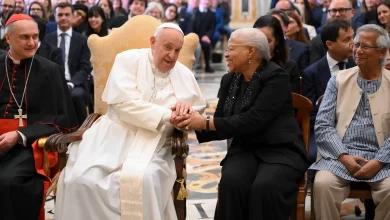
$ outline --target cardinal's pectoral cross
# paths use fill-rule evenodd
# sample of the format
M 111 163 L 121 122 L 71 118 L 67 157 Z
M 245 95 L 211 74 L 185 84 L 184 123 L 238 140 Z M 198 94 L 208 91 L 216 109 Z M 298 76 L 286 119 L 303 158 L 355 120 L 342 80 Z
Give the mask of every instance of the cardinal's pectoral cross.
M 18 115 L 13 116 L 16 118 L 14 119 L 19 119 L 19 127 L 23 127 L 23 119 L 27 119 L 27 115 L 23 115 L 22 113 L 23 111 L 20 107 L 18 110 Z

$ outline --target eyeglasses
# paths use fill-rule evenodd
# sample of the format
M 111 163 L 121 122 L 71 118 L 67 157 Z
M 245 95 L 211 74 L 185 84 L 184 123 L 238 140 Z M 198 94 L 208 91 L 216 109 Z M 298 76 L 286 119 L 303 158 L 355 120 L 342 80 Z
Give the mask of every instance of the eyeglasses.
M 338 9 L 330 9 L 329 8 L 328 13 L 333 16 L 337 14 L 337 12 L 341 15 L 347 14 L 345 13 L 353 8 L 340 8 Z
M 1 7 L 4 8 L 10 8 L 10 9 L 14 8 L 14 5 L 12 5 L 2 4 Z
M 381 47 L 374 46 L 364 45 L 363 45 L 359 43 L 351 43 L 350 45 L 353 49 L 357 49 L 356 50 L 360 48 L 361 50 L 366 51 L 370 49 L 381 49 Z
M 30 11 L 42 11 L 42 9 L 40 8 L 30 8 Z
M 294 9 L 278 9 L 280 10 L 287 14 L 292 13 L 290 12 Z

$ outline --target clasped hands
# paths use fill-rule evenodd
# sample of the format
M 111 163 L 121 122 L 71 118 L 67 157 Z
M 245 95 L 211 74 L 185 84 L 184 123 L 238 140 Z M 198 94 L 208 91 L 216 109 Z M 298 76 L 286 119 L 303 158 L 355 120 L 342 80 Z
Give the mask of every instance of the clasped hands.
M 206 119 L 197 112 L 192 110 L 192 106 L 187 103 L 179 101 L 178 101 L 175 106 L 172 106 L 171 109 L 172 111 L 170 123 L 174 125 L 177 128 L 181 130 L 199 130 L 205 129 L 206 121 Z
M 347 169 L 352 176 L 357 179 L 362 180 L 367 180 L 372 178 L 382 169 L 383 165 L 383 163 L 376 160 L 367 160 L 361 157 L 344 154 L 342 154 L 338 159 Z M 359 162 L 364 165 L 361 165 L 357 162 Z

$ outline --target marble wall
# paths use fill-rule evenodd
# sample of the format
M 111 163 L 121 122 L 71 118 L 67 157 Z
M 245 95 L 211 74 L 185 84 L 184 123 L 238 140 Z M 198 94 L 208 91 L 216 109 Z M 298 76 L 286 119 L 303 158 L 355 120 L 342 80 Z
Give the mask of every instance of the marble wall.
M 271 0 L 231 0 L 231 8 L 232 14 L 231 25 L 238 28 L 240 27 L 251 26 L 257 19 L 259 17 L 265 14 L 269 11 Z

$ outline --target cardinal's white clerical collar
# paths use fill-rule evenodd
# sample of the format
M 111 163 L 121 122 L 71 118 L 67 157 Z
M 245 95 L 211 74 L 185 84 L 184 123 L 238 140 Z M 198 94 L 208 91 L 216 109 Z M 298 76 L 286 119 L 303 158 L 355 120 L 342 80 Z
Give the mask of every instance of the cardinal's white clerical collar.
M 14 64 L 20 65 L 19 64 L 22 62 L 19 60 L 17 60 L 12 57 L 10 53 L 8 53 L 8 55 Z

